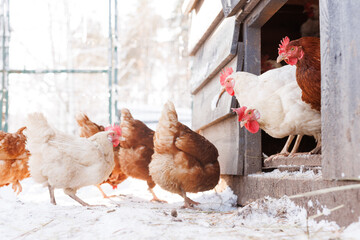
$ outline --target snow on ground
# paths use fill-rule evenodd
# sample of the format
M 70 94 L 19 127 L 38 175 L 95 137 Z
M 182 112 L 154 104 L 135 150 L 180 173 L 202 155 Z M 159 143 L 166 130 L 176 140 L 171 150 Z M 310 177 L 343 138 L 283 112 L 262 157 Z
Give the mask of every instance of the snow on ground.
M 315 172 L 311 170 L 305 171 L 301 168 L 300 167 L 300 171 L 281 171 L 278 169 L 276 169 L 270 172 L 265 172 L 253 174 L 250 174 L 249 176 L 266 178 L 270 178 L 287 179 L 307 179 L 318 180 L 322 179 L 322 173 L 320 169 L 316 174 Z
M 19 196 L 15 195 L 9 186 L 0 188 L 0 233 L 1 239 L 125 239 L 331 239 L 360 239 L 360 222 L 352 224 L 346 230 L 339 228 L 336 224 L 324 221 L 317 223 L 313 220 L 307 220 L 306 213 L 304 209 L 297 206 L 285 196 L 280 199 L 262 198 L 242 208 L 235 207 L 236 197 L 229 187 L 219 194 L 214 191 L 195 194 L 188 194 L 190 198 L 201 203 L 199 209 L 181 209 L 183 202 L 181 197 L 163 190 L 157 186 L 154 190 L 160 199 L 168 201 L 168 203 L 155 203 L 148 201 L 153 197 L 147 190 L 147 185 L 144 181 L 129 179 L 119 185 L 118 189 L 112 190 L 110 186 L 103 185 L 104 192 L 117 195 L 110 199 L 103 199 L 96 187 L 92 186 L 83 188 L 78 191 L 78 196 L 90 204 L 105 205 L 94 207 L 83 207 L 59 190 L 54 191 L 58 205 L 54 206 L 50 204 L 47 189 L 36 183 L 31 179 L 22 180 L 23 191 Z

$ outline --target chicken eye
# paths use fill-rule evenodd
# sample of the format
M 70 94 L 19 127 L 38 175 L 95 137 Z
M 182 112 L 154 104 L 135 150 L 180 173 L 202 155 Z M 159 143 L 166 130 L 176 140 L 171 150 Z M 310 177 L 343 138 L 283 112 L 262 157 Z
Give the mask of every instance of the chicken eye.
M 291 51 L 294 51 L 296 49 L 293 47 L 292 46 Z

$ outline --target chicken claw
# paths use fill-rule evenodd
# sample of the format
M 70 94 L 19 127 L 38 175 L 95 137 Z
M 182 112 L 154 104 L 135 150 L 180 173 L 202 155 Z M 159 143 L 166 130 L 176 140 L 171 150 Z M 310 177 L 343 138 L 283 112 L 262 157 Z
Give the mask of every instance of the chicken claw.
M 150 188 L 148 189 L 153 196 L 153 200 L 152 198 L 151 202 L 154 202 L 167 203 L 167 201 L 159 199 L 155 194 L 153 190 L 153 189 Z
M 17 193 L 18 196 L 19 194 L 22 190 L 22 187 L 19 181 L 16 181 L 16 182 L 12 184 L 12 189 L 15 190 L 13 191 Z

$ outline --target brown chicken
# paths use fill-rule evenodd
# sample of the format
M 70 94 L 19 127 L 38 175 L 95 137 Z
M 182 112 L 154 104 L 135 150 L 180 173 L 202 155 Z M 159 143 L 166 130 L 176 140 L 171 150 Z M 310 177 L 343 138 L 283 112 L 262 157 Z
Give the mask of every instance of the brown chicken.
M 291 65 L 296 65 L 296 79 L 298 84 L 302 91 L 302 100 L 307 103 L 310 104 L 313 109 L 320 111 L 321 109 L 321 73 L 320 50 L 320 39 L 316 37 L 303 37 L 299 39 L 291 41 L 287 36 L 281 42 L 278 53 L 277 63 L 283 60 L 287 63 Z
M 149 190 L 153 196 L 152 201 L 164 202 L 157 197 L 154 192 L 153 189 L 156 185 L 149 173 L 149 165 L 151 161 L 151 157 L 154 152 L 154 146 L 153 139 L 154 131 L 147 127 L 144 123 L 139 120 L 135 120 L 128 109 L 124 108 L 121 111 L 121 122 L 120 126 L 122 131 L 122 138 L 120 141 L 120 163 L 122 171 L 127 175 L 139 179 L 144 180 L 148 183 Z
M 28 167 L 28 163 L 30 152 L 25 148 L 26 144 L 26 136 L 22 133 L 26 127 L 22 127 L 15 133 L 8 133 L 1 131 L 0 132 L 0 187 L 12 184 L 12 189 L 18 194 L 22 191 L 22 187 L 19 181 L 31 176 Z
M 165 105 L 156 130 L 154 138 L 154 150 L 155 152 L 149 165 L 150 173 L 156 183 L 166 190 L 181 195 L 184 199 L 184 207 L 191 207 L 198 204 L 186 196 L 186 192 L 190 192 L 194 193 L 209 190 L 215 187 L 219 181 L 220 173 L 220 169 L 218 159 L 218 152 L 215 146 L 202 136 L 194 132 L 189 128 L 179 122 L 175 108 L 172 102 L 168 101 Z
M 90 120 L 87 115 L 83 114 L 84 113 L 80 113 L 76 115 L 76 118 L 77 122 L 80 127 L 80 137 L 84 137 L 88 138 L 92 136 L 97 133 L 105 130 L 104 126 L 100 125 L 98 125 Z M 102 184 L 106 183 L 110 184 L 115 190 L 117 187 L 117 185 L 124 181 L 128 177 L 122 171 L 120 165 L 119 157 L 119 153 L 120 145 L 117 145 L 119 146 L 113 148 L 114 152 L 114 160 L 115 166 L 111 174 L 107 180 L 102 183 Z M 104 192 L 101 187 L 101 184 L 97 185 L 97 186 L 104 198 L 108 198 L 110 196 L 107 196 Z

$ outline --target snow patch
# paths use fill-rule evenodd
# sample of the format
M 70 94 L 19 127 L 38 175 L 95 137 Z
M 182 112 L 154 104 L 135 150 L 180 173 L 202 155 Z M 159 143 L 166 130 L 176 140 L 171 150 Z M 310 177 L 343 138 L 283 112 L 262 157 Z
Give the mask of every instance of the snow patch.
M 321 179 L 322 177 L 322 173 L 319 169 L 318 173 L 313 173 L 315 172 L 311 170 L 305 171 L 298 171 L 290 172 L 286 170 L 287 171 L 281 171 L 278 169 L 273 170 L 275 171 L 269 172 L 265 172 L 253 174 L 248 175 L 252 177 L 271 178 L 291 179 Z
M 308 207 L 311 208 L 313 207 L 313 203 L 310 199 L 308 202 Z

